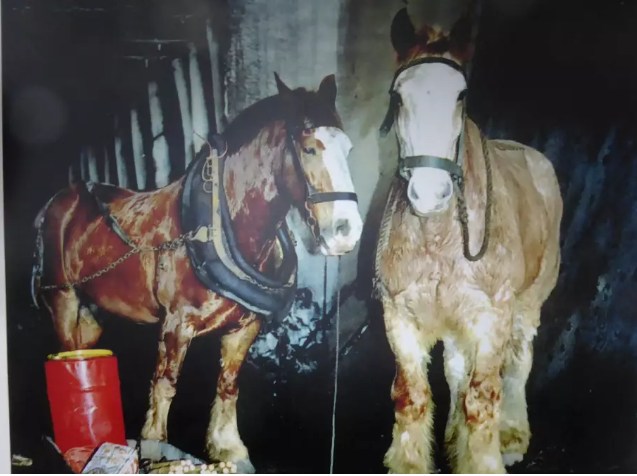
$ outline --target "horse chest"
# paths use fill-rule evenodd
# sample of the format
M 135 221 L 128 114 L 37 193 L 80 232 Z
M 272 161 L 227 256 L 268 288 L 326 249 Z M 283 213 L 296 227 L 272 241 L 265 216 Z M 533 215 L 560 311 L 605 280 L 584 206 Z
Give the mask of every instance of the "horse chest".
M 167 316 L 177 317 L 183 322 L 188 325 L 197 333 L 203 333 L 218 327 L 225 321 L 238 320 L 244 313 L 237 304 L 207 289 L 194 274 L 187 253 L 182 248 L 174 252 L 161 253 L 157 261 L 156 276 L 157 300 L 166 311 Z
M 464 309 L 508 302 L 522 283 L 524 275 L 524 260 L 520 248 L 520 244 L 502 232 L 491 246 L 484 258 L 477 262 L 470 262 L 464 258 L 462 250 L 462 238 L 452 215 L 443 220 L 425 222 L 414 216 L 407 209 L 395 216 L 386 244 L 382 244 L 377 255 L 377 272 L 381 293 L 403 302 L 417 314 L 425 308 L 438 315 L 455 315 Z M 505 230 L 496 219 L 494 225 L 499 229 Z

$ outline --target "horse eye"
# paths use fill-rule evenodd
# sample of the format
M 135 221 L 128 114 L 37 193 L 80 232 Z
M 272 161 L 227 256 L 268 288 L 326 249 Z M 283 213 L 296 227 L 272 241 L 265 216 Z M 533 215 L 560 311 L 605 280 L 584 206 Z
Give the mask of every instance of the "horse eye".
M 460 101 L 464 100 L 467 94 L 467 89 L 465 89 L 461 91 L 458 96 L 458 101 Z
M 304 147 L 303 150 L 304 153 L 310 155 L 316 155 L 316 149 L 312 147 Z
M 311 136 L 313 132 L 313 129 L 311 128 L 305 128 L 304 130 L 303 128 L 302 135 L 305 136 Z

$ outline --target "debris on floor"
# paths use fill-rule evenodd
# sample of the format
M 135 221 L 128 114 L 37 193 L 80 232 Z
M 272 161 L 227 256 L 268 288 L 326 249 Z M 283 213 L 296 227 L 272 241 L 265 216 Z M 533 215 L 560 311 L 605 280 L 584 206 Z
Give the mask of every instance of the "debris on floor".
M 194 464 L 189 460 L 180 460 L 176 461 L 155 463 L 151 463 L 148 467 L 147 472 L 150 474 L 236 474 L 237 470 L 237 466 L 233 463 L 225 463 L 225 462 L 205 464 Z
M 11 464 L 12 466 L 21 467 L 28 467 L 32 466 L 33 462 L 31 458 L 25 457 L 21 455 L 15 454 L 12 455 Z
M 97 473 L 108 474 L 135 474 L 139 472 L 139 461 L 138 454 L 135 448 L 127 446 L 110 443 L 101 444 L 81 471 L 84 474 L 93 474 Z

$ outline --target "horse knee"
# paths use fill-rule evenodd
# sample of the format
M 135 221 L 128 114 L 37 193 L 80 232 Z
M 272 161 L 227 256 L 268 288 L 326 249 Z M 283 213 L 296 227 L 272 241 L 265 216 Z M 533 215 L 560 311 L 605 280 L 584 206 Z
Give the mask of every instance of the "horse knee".
M 432 403 L 432 396 L 431 391 L 426 381 L 420 381 L 416 380 L 409 382 L 400 372 L 396 377 L 392 386 L 391 397 L 395 404 L 396 412 L 408 420 L 413 421 L 421 419 L 425 417 Z
M 74 290 L 59 290 L 49 300 L 45 299 L 44 302 L 52 316 L 55 330 L 62 349 L 66 351 L 92 348 L 98 341 L 102 333 L 102 328 L 89 307 L 81 303 L 79 298 Z
M 102 327 L 98 322 L 90 308 L 81 304 L 78 311 L 78 317 L 76 327 L 76 334 L 77 348 L 83 349 L 93 347 L 99 339 L 102 333 Z
M 176 383 L 174 380 L 167 377 L 161 377 L 154 383 L 154 392 L 157 398 L 163 399 L 172 400 L 176 394 Z
M 463 403 L 463 408 L 466 422 L 470 427 L 477 428 L 482 427 L 491 422 L 494 422 L 499 416 L 499 410 L 502 391 L 501 387 L 501 383 L 497 377 L 489 377 L 483 379 L 473 378 L 470 382 Z

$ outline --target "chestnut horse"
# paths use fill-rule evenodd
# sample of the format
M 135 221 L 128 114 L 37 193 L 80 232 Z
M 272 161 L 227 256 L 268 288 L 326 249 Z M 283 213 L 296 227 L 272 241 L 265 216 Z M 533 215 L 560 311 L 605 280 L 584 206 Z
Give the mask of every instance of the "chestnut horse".
M 35 220 L 39 231 L 38 257 L 34 275 L 34 296 L 49 310 L 62 350 L 90 348 L 96 344 L 103 330 L 93 314 L 95 306 L 140 323 L 161 323 L 156 370 L 151 383 L 149 407 L 141 437 L 150 440 L 167 440 L 167 417 L 184 357 L 193 338 L 221 329 L 221 367 L 207 435 L 206 448 L 210 459 L 237 463 L 240 472 L 254 471 L 238 432 L 236 411 L 238 372 L 260 328 L 262 314 L 286 312 L 296 284 L 296 257 L 293 246 L 281 244 L 289 238 L 284 218 L 293 205 L 305 213 L 324 255 L 339 255 L 351 251 L 361 236 L 362 224 L 346 158 L 351 148 L 335 108 L 336 86 L 333 74 L 324 78 L 317 92 L 288 88 L 275 73 L 278 94 L 258 102 L 246 109 L 226 128 L 218 155 L 206 145 L 183 177 L 158 190 L 140 193 L 108 185 L 74 183 L 53 197 Z M 225 263 L 217 277 L 215 273 L 220 261 Z M 209 250 L 211 244 L 217 246 L 211 256 Z
M 563 203 L 554 170 L 549 160 L 533 148 L 511 141 L 485 139 L 474 122 L 466 117 L 464 98 L 467 86 L 464 69 L 468 36 L 459 21 L 449 32 L 426 26 L 417 33 L 406 10 L 401 10 L 393 20 L 391 36 L 400 64 L 390 88 L 391 106 L 382 129 L 387 132 L 395 121 L 400 152 L 398 173 L 390 189 L 377 246 L 376 263 L 376 290 L 383 304 L 386 333 L 396 360 L 396 373 L 391 392 L 395 407 L 393 441 L 383 460 L 392 473 L 433 472 L 432 441 L 433 402 L 427 372 L 432 346 L 441 339 L 444 344 L 444 369 L 450 392 L 450 408 L 445 435 L 447 454 L 453 472 L 465 473 L 505 472 L 505 466 L 522 459 L 530 440 L 525 388 L 532 362 L 532 344 L 540 319 L 541 307 L 556 284 L 560 262 L 559 234 Z

